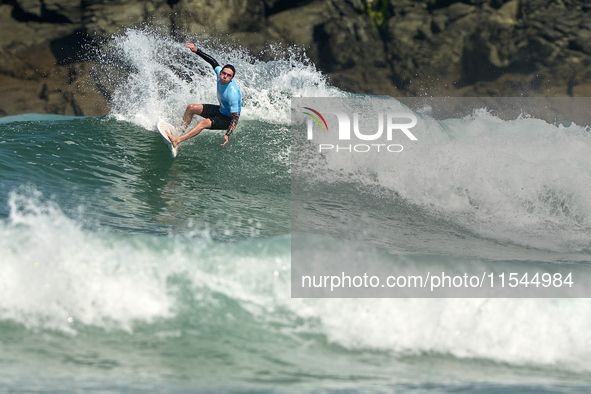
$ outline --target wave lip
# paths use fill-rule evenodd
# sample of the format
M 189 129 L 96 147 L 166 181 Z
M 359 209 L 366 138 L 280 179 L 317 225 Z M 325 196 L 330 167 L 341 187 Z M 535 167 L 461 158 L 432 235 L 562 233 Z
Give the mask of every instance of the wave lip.
M 18 122 L 30 122 L 53 121 L 65 121 L 77 119 L 81 117 L 52 114 L 41 114 L 32 113 L 28 114 L 24 114 L 11 116 L 0 117 L 0 124 Z
M 138 250 L 124 240 L 105 234 L 99 235 L 83 230 L 80 224 L 66 216 L 55 203 L 43 201 L 41 193 L 33 190 L 27 194 L 12 192 L 9 197 L 10 213 L 8 221 L 0 223 L 2 250 L 7 251 L 3 257 L 5 285 L 0 288 L 2 293 L 1 318 L 16 321 L 30 328 L 41 327 L 74 333 L 76 325 L 114 326 L 129 330 L 135 320 L 150 320 L 170 316 L 172 301 L 167 294 L 165 285 L 152 270 L 159 262 L 159 256 L 149 249 Z
M 260 307 L 266 309 L 279 290 L 280 278 L 284 281 L 289 268 L 289 244 L 285 238 L 248 241 L 234 245 L 227 245 L 215 242 L 200 230 L 192 229 L 183 235 L 165 236 L 122 235 L 105 230 L 91 231 L 82 226 L 84 218 L 75 220 L 68 217 L 55 202 L 48 200 L 34 188 L 22 188 L 9 194 L 10 213 L 8 220 L 0 222 L 0 248 L 5 251 L 3 258 L 3 279 L 0 288 L 0 319 L 17 322 L 30 329 L 42 328 L 74 333 L 86 326 L 132 331 L 137 323 L 150 324 L 175 318 L 195 302 L 181 297 L 187 289 L 195 299 L 204 299 L 209 308 L 217 309 L 215 298 L 210 294 L 222 294 L 242 304 L 244 308 L 257 314 Z
M 589 371 L 589 349 L 580 345 L 586 341 L 585 327 L 589 324 L 588 314 L 591 304 L 588 299 L 543 300 L 539 299 L 518 300 L 508 299 L 442 299 L 436 300 L 414 299 L 384 299 L 378 300 L 358 299 L 302 300 L 302 307 L 314 311 L 314 316 L 321 320 L 322 328 L 329 341 L 353 350 L 371 349 L 405 355 L 426 355 L 433 354 L 450 355 L 462 359 L 479 359 L 519 366 L 549 367 L 578 372 Z

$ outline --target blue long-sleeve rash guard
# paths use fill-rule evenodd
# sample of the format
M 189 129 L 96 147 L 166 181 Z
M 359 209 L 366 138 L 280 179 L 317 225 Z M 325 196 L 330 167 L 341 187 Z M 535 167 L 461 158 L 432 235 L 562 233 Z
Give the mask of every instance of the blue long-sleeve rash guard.
M 217 76 L 217 97 L 220 104 L 220 112 L 225 115 L 231 116 L 231 114 L 236 112 L 240 115 L 242 104 L 241 93 L 233 78 L 229 83 L 224 85 L 220 83 L 220 72 L 222 69 L 221 65 L 214 68 Z
M 228 84 L 224 85 L 220 83 L 220 73 L 222 68 L 216 60 L 209 55 L 198 49 L 197 54 L 212 66 L 217 76 L 217 97 L 220 104 L 220 112 L 227 116 L 231 116 L 231 114 L 236 112 L 240 115 L 242 104 L 241 93 L 233 78 Z

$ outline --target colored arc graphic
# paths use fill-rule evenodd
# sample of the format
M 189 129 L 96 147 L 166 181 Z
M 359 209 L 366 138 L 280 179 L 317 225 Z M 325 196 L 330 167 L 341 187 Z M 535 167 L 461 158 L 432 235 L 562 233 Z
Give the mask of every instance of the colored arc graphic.
M 324 124 L 327 131 L 328 131 L 328 127 L 326 122 L 322 115 L 317 111 L 313 109 L 308 107 L 305 107 L 303 108 L 311 111 L 318 115 Z M 314 119 L 316 120 L 322 130 L 322 126 L 319 120 L 313 115 L 308 113 L 304 113 L 310 116 Z

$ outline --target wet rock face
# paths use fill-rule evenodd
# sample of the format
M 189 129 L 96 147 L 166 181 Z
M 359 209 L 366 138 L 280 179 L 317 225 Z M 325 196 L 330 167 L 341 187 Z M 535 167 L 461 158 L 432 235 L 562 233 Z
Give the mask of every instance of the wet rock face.
M 274 43 L 300 46 L 316 65 L 328 74 L 333 84 L 352 92 L 398 95 L 563 96 L 588 96 L 591 92 L 591 4 L 586 0 L 222 0 L 150 0 L 141 2 L 124 0 L 0 0 L 0 115 L 28 112 L 46 112 L 83 115 L 106 114 L 108 93 L 93 82 L 88 42 L 99 41 L 128 27 L 148 25 L 179 38 L 216 35 L 250 49 L 253 55 L 264 57 L 264 49 Z
M 470 84 L 482 80 L 493 80 L 508 72 L 525 74 L 540 73 L 559 78 L 567 86 L 570 79 L 580 77 L 585 73 L 584 68 L 591 64 L 588 40 L 591 36 L 591 20 L 583 1 L 557 2 L 545 2 L 538 0 L 513 0 L 504 5 L 498 12 L 487 18 L 473 32 L 466 43 L 463 55 L 462 78 Z
M 331 18 L 319 29 L 323 34 L 318 37 L 318 44 L 324 47 L 319 64 L 326 70 L 362 79 L 363 73 L 359 66 L 376 67 L 383 72 L 374 73 L 378 79 L 373 83 L 388 81 L 402 95 L 587 95 L 591 78 L 590 71 L 591 3 L 580 0 L 400 0 L 348 1 L 327 0 Z
M 347 0 L 348 1 L 330 0 L 326 2 L 326 11 L 330 17 L 323 23 L 317 26 L 315 38 L 320 48 L 317 63 L 327 72 L 345 70 L 359 66 L 364 67 L 386 67 L 386 61 L 385 47 L 379 31 L 373 24 L 369 17 L 367 4 L 361 1 Z

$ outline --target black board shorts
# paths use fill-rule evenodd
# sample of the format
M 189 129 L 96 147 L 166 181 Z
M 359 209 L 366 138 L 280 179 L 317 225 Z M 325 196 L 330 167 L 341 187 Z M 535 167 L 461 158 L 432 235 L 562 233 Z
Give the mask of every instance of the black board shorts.
M 211 129 L 219 130 L 220 129 L 228 129 L 231 121 L 231 117 L 225 115 L 220 112 L 220 105 L 203 104 L 203 108 L 202 113 L 199 115 L 204 118 L 210 119 L 212 123 Z

